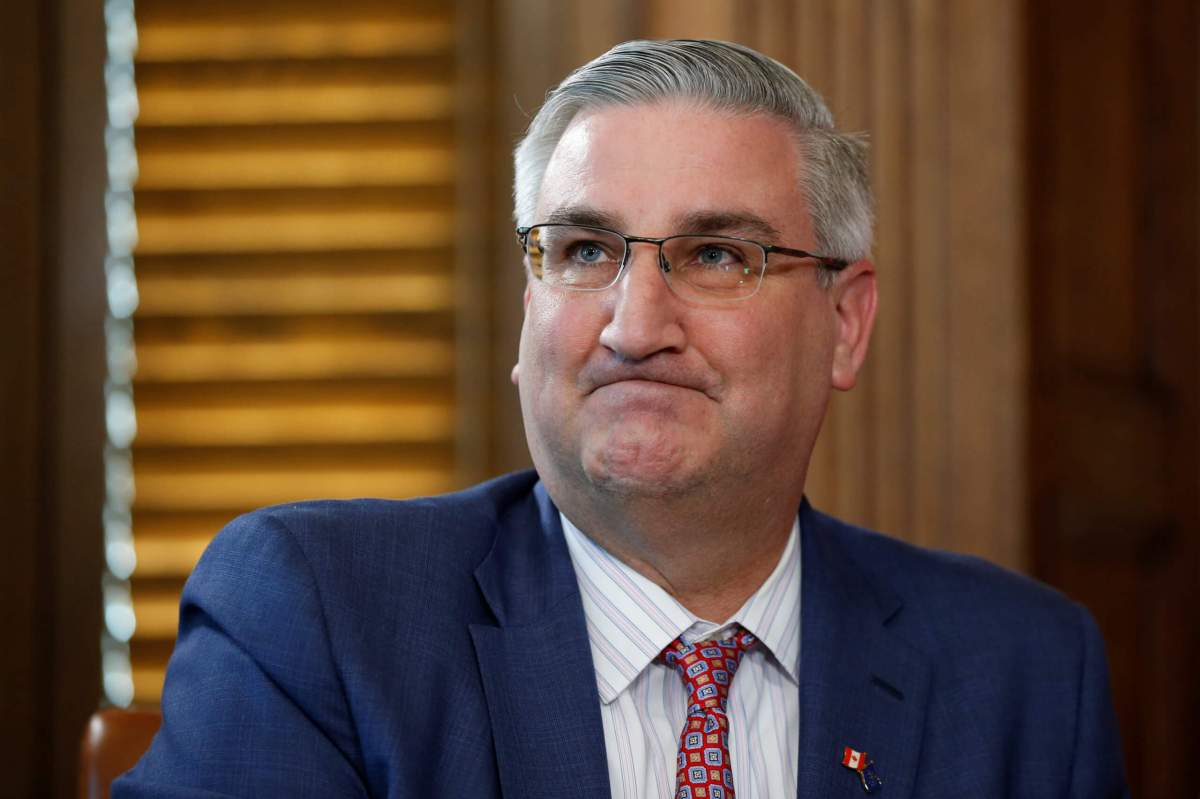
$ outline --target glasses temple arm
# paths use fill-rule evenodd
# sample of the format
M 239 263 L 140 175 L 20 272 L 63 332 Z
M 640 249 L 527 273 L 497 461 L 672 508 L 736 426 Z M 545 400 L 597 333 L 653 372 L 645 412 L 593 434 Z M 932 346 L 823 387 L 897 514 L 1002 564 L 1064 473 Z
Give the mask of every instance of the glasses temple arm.
M 827 268 L 835 271 L 839 271 L 846 268 L 850 262 L 843 260 L 815 254 L 806 251 L 790 248 L 772 245 L 764 245 L 763 248 L 768 254 L 773 253 L 777 253 L 800 258 L 810 258 L 818 261 Z

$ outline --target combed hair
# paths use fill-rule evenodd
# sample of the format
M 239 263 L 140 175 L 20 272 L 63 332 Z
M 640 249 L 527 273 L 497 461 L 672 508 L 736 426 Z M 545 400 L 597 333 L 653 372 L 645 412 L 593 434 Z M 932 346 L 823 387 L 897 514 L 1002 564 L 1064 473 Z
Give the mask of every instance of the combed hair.
M 788 67 L 747 47 L 734 43 L 706 40 L 636 41 L 624 42 L 574 71 L 550 92 L 515 151 L 514 211 L 517 225 L 532 225 L 545 169 L 563 133 L 579 113 L 607 106 L 629 106 L 681 99 L 695 102 L 714 110 L 744 114 L 764 113 L 780 118 L 796 130 L 803 162 L 801 186 L 807 201 L 819 254 L 852 262 L 870 256 L 873 220 L 866 140 L 862 134 L 839 133 L 822 98 Z

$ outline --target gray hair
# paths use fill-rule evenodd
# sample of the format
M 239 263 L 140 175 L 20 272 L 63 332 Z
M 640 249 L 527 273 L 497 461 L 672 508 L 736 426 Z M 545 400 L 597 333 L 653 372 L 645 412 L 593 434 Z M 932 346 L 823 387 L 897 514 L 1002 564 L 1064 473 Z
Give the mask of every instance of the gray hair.
M 582 111 L 616 105 L 628 106 L 677 99 L 693 100 L 715 110 L 739 113 L 764 113 L 783 119 L 796 130 L 803 159 L 802 189 L 808 202 L 817 247 L 820 254 L 850 262 L 870 256 L 873 220 L 866 141 L 864 135 L 839 133 L 822 98 L 788 67 L 747 47 L 735 43 L 701 40 L 638 41 L 622 43 L 576 70 L 550 92 L 515 151 L 514 204 L 517 224 L 532 225 L 541 184 L 553 151 L 572 120 Z

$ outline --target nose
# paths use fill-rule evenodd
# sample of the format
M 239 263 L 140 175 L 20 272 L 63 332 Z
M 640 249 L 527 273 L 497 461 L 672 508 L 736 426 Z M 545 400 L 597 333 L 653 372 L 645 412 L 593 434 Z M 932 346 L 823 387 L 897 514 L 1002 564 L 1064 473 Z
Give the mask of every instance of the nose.
M 599 343 L 626 360 L 642 360 L 660 352 L 682 352 L 686 345 L 686 338 L 680 315 L 682 308 L 678 299 L 668 286 L 660 265 L 658 247 L 649 244 L 634 243 L 630 252 L 629 260 L 619 281 L 611 290 L 612 316 L 601 332 Z

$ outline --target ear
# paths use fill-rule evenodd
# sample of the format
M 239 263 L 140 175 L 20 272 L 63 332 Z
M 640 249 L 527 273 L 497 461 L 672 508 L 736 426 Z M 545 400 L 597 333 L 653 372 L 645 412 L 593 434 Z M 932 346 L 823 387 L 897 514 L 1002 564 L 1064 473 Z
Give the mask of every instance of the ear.
M 865 359 L 876 313 L 877 294 L 874 265 L 870 260 L 865 259 L 848 265 L 837 278 L 834 285 L 830 290 L 834 295 L 836 316 L 838 324 L 832 367 L 831 382 L 834 388 L 845 391 L 855 387 L 858 372 Z
M 531 296 L 531 287 L 528 281 L 523 294 L 523 311 L 527 314 Z M 510 376 L 511 381 L 515 386 L 519 386 L 520 359 L 512 368 Z

